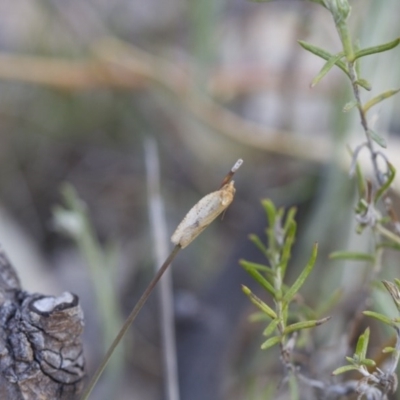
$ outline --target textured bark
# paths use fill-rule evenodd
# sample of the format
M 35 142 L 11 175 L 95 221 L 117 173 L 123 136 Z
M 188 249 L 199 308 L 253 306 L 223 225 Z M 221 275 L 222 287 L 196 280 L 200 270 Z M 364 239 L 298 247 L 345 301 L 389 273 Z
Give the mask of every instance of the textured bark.
M 82 388 L 84 373 L 84 361 L 81 337 L 83 329 L 83 315 L 77 296 L 67 292 L 58 297 L 29 293 L 21 289 L 19 280 L 15 271 L 0 247 L 0 400 L 65 400 L 76 399 Z

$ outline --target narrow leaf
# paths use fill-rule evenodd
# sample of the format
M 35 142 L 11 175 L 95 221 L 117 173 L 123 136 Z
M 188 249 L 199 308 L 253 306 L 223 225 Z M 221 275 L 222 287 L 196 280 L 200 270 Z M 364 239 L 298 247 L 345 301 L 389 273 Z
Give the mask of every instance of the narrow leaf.
M 348 366 L 343 366 L 336 369 L 332 372 L 332 375 L 337 375 L 353 370 L 358 370 L 358 367 L 351 365 L 346 365 Z
M 354 100 L 349 102 L 344 106 L 343 111 L 343 112 L 347 112 L 346 113 L 350 111 L 358 105 L 358 101 L 356 100 Z
M 400 42 L 400 38 L 398 38 L 390 42 L 380 45 L 362 49 L 356 52 L 355 56 L 353 61 L 361 57 L 362 57 L 382 52 L 390 50 L 397 46 Z
M 357 186 L 358 190 L 359 198 L 364 198 L 366 191 L 365 179 L 363 175 L 363 172 L 358 162 L 356 162 L 356 174 Z
M 390 326 L 393 326 L 393 322 L 391 319 L 384 315 L 376 312 L 370 311 L 363 311 L 363 314 L 370 317 L 374 318 Z
M 337 251 L 329 254 L 329 258 L 335 260 L 342 260 L 363 261 L 367 261 L 374 262 L 375 259 L 373 255 L 367 253 L 357 252 Z
M 239 259 L 239 264 L 243 267 L 251 268 L 255 270 L 265 272 L 268 274 L 273 274 L 273 272 L 271 268 L 263 264 L 262 264 L 251 262 L 241 259 L 240 261 Z
M 267 248 L 258 236 L 254 234 L 250 234 L 249 237 L 250 241 L 252 241 L 261 252 L 265 255 L 267 254 L 268 250 Z
M 249 274 L 265 289 L 274 297 L 276 297 L 276 293 L 275 289 L 268 280 L 255 269 L 247 266 L 248 265 L 242 265 L 242 266 L 248 274 Z
M 359 78 L 355 83 L 360 86 L 367 90 L 367 91 L 371 91 L 372 87 L 370 83 L 365 79 L 361 78 Z
M 288 228 L 287 233 L 286 239 L 283 246 L 282 250 L 281 261 L 280 263 L 282 279 L 284 278 L 288 262 L 289 262 L 291 255 L 291 251 L 293 244 L 295 240 L 297 226 L 296 222 L 292 219 L 291 223 Z
M 304 41 L 299 40 L 298 42 L 304 49 L 321 58 L 327 60 L 332 59 L 333 55 L 323 49 L 313 45 Z M 335 64 L 344 72 L 350 77 L 346 66 L 344 62 L 340 60 L 337 60 Z
M 384 185 L 382 185 L 376 193 L 374 199 L 374 200 L 375 205 L 378 201 L 383 195 L 390 187 L 394 179 L 396 174 L 396 170 L 392 164 L 388 162 L 389 175 Z
M 276 218 L 274 219 L 281 221 L 283 220 L 283 217 L 285 213 L 285 211 L 284 207 L 280 207 L 277 211 L 276 214 Z
M 353 365 L 357 365 L 358 361 L 358 356 L 356 361 L 355 357 L 354 359 L 351 357 L 346 356 L 345 358 L 347 362 L 348 362 Z
M 374 367 L 376 366 L 376 362 L 372 359 L 361 359 L 360 362 L 361 365 L 364 365 L 368 367 Z
M 274 227 L 276 218 L 277 211 L 274 204 L 273 203 L 270 199 L 263 199 L 261 203 L 264 208 L 267 215 L 268 221 L 270 227 Z
M 366 329 L 362 335 L 360 335 L 356 346 L 355 355 L 357 355 L 359 359 L 365 359 L 368 347 L 370 333 L 370 329 L 366 327 Z
M 286 217 L 285 223 L 283 228 L 285 235 L 286 235 L 289 228 L 293 220 L 294 221 L 295 221 L 295 217 L 297 212 L 297 208 L 295 207 L 291 207 L 288 211 Z
M 400 244 L 392 242 L 388 242 L 384 241 L 386 242 L 380 242 L 377 246 L 377 248 L 390 248 L 395 250 L 400 251 Z
M 318 245 L 316 242 L 313 247 L 312 254 L 306 266 L 297 279 L 291 287 L 286 293 L 283 298 L 284 303 L 289 303 L 304 283 L 307 278 L 311 272 L 314 266 L 316 260 L 318 249 Z
M 396 351 L 396 349 L 392 347 L 388 346 L 389 347 L 386 347 L 381 351 L 386 354 L 387 353 L 392 353 Z
M 269 336 L 274 332 L 277 327 L 279 323 L 280 322 L 278 318 L 273 320 L 269 323 L 269 324 L 265 329 L 263 332 L 264 337 L 265 336 Z
M 400 89 L 392 89 L 394 90 L 389 90 L 382 93 L 373 98 L 366 103 L 363 107 L 364 114 L 365 113 L 367 113 L 370 108 L 382 101 L 393 96 L 399 92 L 400 90 Z
M 242 286 L 242 290 L 249 298 L 251 302 L 272 319 L 278 318 L 275 312 L 265 303 L 259 298 L 251 292 L 251 290 L 247 287 L 243 285 Z
M 317 56 L 328 61 L 333 55 L 323 49 L 303 41 L 298 41 L 298 42 L 303 48 Z M 350 76 L 347 68 L 345 63 L 343 61 L 339 60 L 340 61 L 337 61 L 335 65 L 339 67 L 342 71 L 346 73 L 346 74 L 350 79 Z M 358 79 L 357 84 L 367 90 L 371 90 L 371 85 L 364 79 Z
M 271 338 L 270 338 L 267 340 L 261 345 L 261 349 L 264 350 L 268 349 L 277 344 L 281 341 L 281 337 L 280 336 L 276 336 Z
M 317 85 L 321 80 L 332 68 L 344 55 L 344 51 L 330 57 L 317 75 L 313 80 L 311 84 L 311 88 Z
M 386 140 L 376 132 L 374 130 L 370 129 L 368 131 L 369 135 L 373 141 L 374 141 L 380 146 L 383 148 L 385 148 L 387 147 Z
M 285 328 L 283 334 L 287 334 L 291 333 L 295 331 L 312 328 L 320 325 L 328 321 L 331 317 L 328 317 L 318 320 L 303 321 L 296 323 L 290 325 Z

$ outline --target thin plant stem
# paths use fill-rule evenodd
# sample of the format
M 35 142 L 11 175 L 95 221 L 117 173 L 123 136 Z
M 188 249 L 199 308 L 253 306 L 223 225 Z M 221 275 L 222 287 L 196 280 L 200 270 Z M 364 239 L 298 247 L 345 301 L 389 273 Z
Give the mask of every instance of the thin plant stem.
M 381 173 L 380 173 L 373 141 L 369 132 L 369 128 L 367 119 L 361 102 L 360 89 L 358 84 L 357 79 L 354 62 L 348 62 L 349 75 L 352 85 L 353 93 L 355 98 L 357 102 L 357 108 L 359 112 L 361 123 L 367 139 L 367 146 L 370 151 L 371 155 L 371 159 L 375 175 L 377 180 L 380 185 L 384 184 Z
M 81 400 L 87 400 L 89 397 L 95 385 L 100 377 L 112 355 L 115 349 L 118 345 L 131 325 L 134 321 L 153 290 L 160 279 L 181 249 L 180 245 L 176 245 L 156 274 L 142 295 L 126 320 L 123 326 L 111 345 L 108 350 L 81 397 Z

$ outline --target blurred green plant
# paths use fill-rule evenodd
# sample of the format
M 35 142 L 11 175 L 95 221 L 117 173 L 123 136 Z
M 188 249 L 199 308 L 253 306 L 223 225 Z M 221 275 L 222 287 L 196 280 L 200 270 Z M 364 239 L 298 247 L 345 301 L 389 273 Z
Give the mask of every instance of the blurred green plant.
M 99 319 L 103 353 L 108 348 L 118 331 L 123 320 L 118 301 L 119 297 L 114 284 L 116 275 L 115 270 L 117 263 L 117 252 L 114 246 L 110 245 L 102 246 L 97 239 L 94 228 L 91 223 L 86 204 L 80 199 L 73 186 L 69 184 L 64 184 L 61 189 L 61 193 L 65 206 L 56 206 L 53 210 L 53 222 L 56 229 L 73 240 L 87 264 L 93 286 Z M 107 377 L 110 389 L 115 388 L 123 367 L 124 357 L 124 351 L 122 346 L 112 359 L 112 364 Z

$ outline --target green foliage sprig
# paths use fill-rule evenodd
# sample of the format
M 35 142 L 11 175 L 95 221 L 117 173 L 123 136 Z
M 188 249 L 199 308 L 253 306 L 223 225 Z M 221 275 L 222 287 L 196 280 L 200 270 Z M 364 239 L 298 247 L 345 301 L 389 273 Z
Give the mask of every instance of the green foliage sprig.
M 391 354 L 391 360 L 384 370 L 377 368 L 374 360 L 367 358 L 367 351 L 369 342 L 370 330 L 368 327 L 359 337 L 353 357 L 345 357 L 349 364 L 338 368 L 332 372 L 333 375 L 338 375 L 353 370 L 358 371 L 363 377 L 360 382 L 358 389 L 360 396 L 365 395 L 368 399 L 373 393 L 381 398 L 386 398 L 386 393 L 394 393 L 397 388 L 397 382 L 396 369 L 399 361 L 400 353 L 400 317 L 394 318 L 390 318 L 383 314 L 372 311 L 364 311 L 363 314 L 376 319 L 388 325 L 394 329 L 396 333 L 396 342 L 395 347 L 385 347 L 382 352 Z M 394 282 L 382 281 L 388 291 L 398 311 L 400 312 L 400 280 L 395 278 Z
M 290 313 L 291 305 L 295 303 L 299 291 L 314 268 L 318 247 L 317 243 L 313 246 L 312 253 L 308 262 L 296 280 L 289 287 L 285 282 L 287 267 L 291 257 L 292 248 L 295 238 L 297 227 L 295 219 L 296 210 L 294 207 L 289 209 L 285 216 L 284 208 L 277 209 L 271 200 L 267 199 L 261 202 L 267 215 L 268 225 L 266 231 L 267 241 L 266 245 L 257 235 L 249 235 L 252 241 L 266 257 L 269 265 L 264 265 L 243 260 L 239 261 L 242 266 L 260 285 L 272 297 L 273 306 L 269 305 L 258 297 L 247 286 L 242 286 L 243 291 L 269 322 L 262 334 L 268 338 L 260 347 L 265 350 L 276 345 L 280 345 L 281 359 L 286 370 L 297 375 L 297 372 L 292 363 L 291 356 L 296 340 L 297 334 L 307 329 L 313 328 L 326 322 L 331 318 L 310 319 L 296 311 L 296 319 L 292 321 L 294 313 Z

